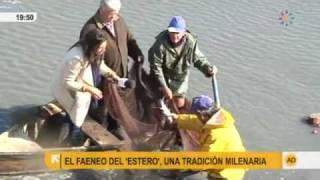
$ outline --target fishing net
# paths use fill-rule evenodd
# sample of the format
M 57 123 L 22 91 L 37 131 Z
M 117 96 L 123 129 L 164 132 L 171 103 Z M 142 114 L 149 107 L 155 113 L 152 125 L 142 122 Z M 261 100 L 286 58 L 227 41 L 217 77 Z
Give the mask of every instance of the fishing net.
M 159 89 L 159 86 L 148 73 L 144 70 L 140 64 L 134 64 L 129 71 L 129 78 L 136 81 L 136 88 L 132 89 L 125 89 L 119 88 L 114 84 L 105 81 L 103 85 L 104 97 L 104 105 L 111 117 L 116 120 L 125 131 L 134 145 L 147 148 L 165 149 L 176 143 L 180 133 L 180 135 L 182 144 L 186 150 L 196 150 L 199 146 L 198 135 L 193 132 L 184 130 L 170 130 L 162 129 L 161 126 L 162 117 L 159 104 L 159 100 L 161 96 Z M 174 112 L 178 113 L 180 111 L 169 102 L 168 104 Z
M 184 150 L 198 150 L 199 144 L 199 134 L 192 131 L 173 129 L 164 129 L 162 125 L 166 118 L 161 111 L 160 98 L 162 97 L 159 88 L 159 84 L 143 69 L 141 64 L 133 64 L 130 69 L 128 78 L 136 81 L 136 87 L 131 89 L 118 87 L 115 83 L 111 83 L 106 78 L 103 83 L 103 90 L 104 96 L 102 113 L 98 111 L 93 111 L 90 115 L 118 137 L 121 136 L 120 139 L 127 141 L 132 144 L 127 147 L 135 150 L 154 150 L 152 149 L 169 150 L 174 145 L 178 144 L 183 146 Z M 38 134 L 37 142 L 46 147 L 54 147 L 61 143 L 58 138 L 61 134 L 61 130 L 65 118 L 53 116 L 49 116 L 45 122 L 41 127 Z M 179 110 L 174 105 L 173 101 L 167 101 L 166 105 L 170 108 L 172 112 L 179 113 Z M 113 126 L 110 120 L 116 121 L 120 127 L 118 132 L 111 129 L 110 126 Z M 103 122 L 108 113 L 108 123 Z M 187 101 L 188 107 L 191 103 Z

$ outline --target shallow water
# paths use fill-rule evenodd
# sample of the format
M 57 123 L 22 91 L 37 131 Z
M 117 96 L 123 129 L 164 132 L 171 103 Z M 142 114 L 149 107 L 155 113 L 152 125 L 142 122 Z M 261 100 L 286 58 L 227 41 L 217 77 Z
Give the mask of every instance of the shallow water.
M 210 62 L 216 65 L 219 69 L 218 77 L 221 102 L 224 107 L 233 113 L 240 133 L 248 150 L 259 151 L 316 151 L 320 150 L 319 136 L 311 134 L 311 128 L 301 122 L 301 118 L 319 110 L 320 89 L 319 78 L 320 57 L 319 53 L 320 41 L 320 2 L 316 0 L 264 0 L 256 1 L 240 0 L 236 1 L 184 0 L 171 1 L 167 0 L 143 0 L 135 1 L 123 0 L 123 6 L 121 12 L 137 39 L 142 49 L 145 54 L 159 32 L 166 28 L 168 22 L 173 15 L 182 15 L 186 20 L 190 31 L 197 35 L 200 48 L 207 56 Z M 61 60 L 68 47 L 74 43 L 84 22 L 95 13 L 99 1 L 71 0 L 60 1 L 48 0 L 42 0 L 22 1 L 14 5 L 6 5 L 0 0 L 0 7 L 9 6 L 13 9 L 0 8 L 0 11 L 32 11 L 38 13 L 38 20 L 33 23 L 0 23 L 0 125 L 0 131 L 7 129 L 10 123 L 10 118 L 6 115 L 16 107 L 34 104 L 41 104 L 51 100 L 50 89 L 51 78 L 57 65 Z M 278 179 L 285 180 L 318 179 L 320 172 L 313 170 L 301 170 L 297 171 L 251 171 L 247 173 L 246 179 L 258 180 Z M 211 83 L 198 70 L 193 69 L 190 81 L 190 97 L 200 94 L 212 94 Z M 24 179 L 67 179 L 72 176 L 68 173 L 58 173 L 24 177 Z M 281 24 L 279 18 L 281 12 L 289 11 L 294 18 L 288 26 Z M 103 173 L 97 172 L 100 178 L 112 179 L 113 175 L 118 173 Z M 113 178 L 121 179 L 121 172 Z

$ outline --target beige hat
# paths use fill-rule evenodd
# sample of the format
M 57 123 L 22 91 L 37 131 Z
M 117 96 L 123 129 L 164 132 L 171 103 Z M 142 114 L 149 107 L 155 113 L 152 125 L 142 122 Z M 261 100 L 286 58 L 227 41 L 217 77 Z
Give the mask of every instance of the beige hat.
M 107 7 L 108 9 L 119 12 L 121 7 L 121 4 L 120 0 L 101 0 L 101 5 L 103 5 Z

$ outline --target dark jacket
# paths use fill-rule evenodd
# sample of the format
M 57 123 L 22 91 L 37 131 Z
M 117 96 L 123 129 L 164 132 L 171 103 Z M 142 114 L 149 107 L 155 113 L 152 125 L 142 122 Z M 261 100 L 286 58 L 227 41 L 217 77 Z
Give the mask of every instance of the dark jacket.
M 106 65 L 116 72 L 118 76 L 123 77 L 127 77 L 128 73 L 128 54 L 133 60 L 137 60 L 139 56 L 143 56 L 142 52 L 138 46 L 136 40 L 131 33 L 128 28 L 123 18 L 120 15 L 118 21 L 114 22 L 114 26 L 116 37 L 114 37 L 111 33 L 103 24 L 99 17 L 99 10 L 97 13 L 86 22 L 82 29 L 80 33 L 80 38 L 84 36 L 86 33 L 95 28 L 102 29 L 105 33 L 107 37 L 108 43 L 104 58 Z

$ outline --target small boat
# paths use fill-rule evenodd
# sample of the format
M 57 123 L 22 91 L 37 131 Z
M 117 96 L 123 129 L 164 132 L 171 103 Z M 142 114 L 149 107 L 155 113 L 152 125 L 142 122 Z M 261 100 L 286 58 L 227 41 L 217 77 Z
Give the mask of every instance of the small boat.
M 128 143 L 124 141 L 119 139 L 95 121 L 89 117 L 87 117 L 84 124 L 82 125 L 81 130 L 89 139 L 90 143 L 86 142 L 85 144 L 79 146 L 75 146 L 52 148 L 41 148 L 35 141 L 31 141 L 25 140 L 21 138 L 14 138 L 8 137 L 8 132 L 4 133 L 0 135 L 0 142 L 1 146 L 9 145 L 7 146 L 12 148 L 3 149 L 7 147 L 0 148 L 0 160 L 1 164 L 0 169 L 0 175 L 16 175 L 36 173 L 51 172 L 45 165 L 44 156 L 46 152 L 55 152 L 72 151 L 76 152 L 91 151 L 118 151 L 122 150 L 126 148 Z M 49 117 L 62 112 L 50 103 L 50 105 L 47 104 L 43 106 L 40 106 L 40 116 L 46 119 Z M 34 122 L 32 126 L 23 128 L 27 129 L 37 135 L 33 135 L 32 139 L 37 138 L 40 126 L 38 125 L 44 122 Z M 17 147 L 16 150 L 13 148 Z
M 81 146 L 77 147 L 54 148 L 43 149 L 42 151 L 34 152 L 0 152 L 0 160 L 1 164 L 0 169 L 0 176 L 7 175 L 18 175 L 25 174 L 42 173 L 51 171 L 46 167 L 44 159 L 45 155 L 44 156 L 45 152 L 59 152 L 68 151 L 68 152 L 72 151 L 76 152 L 91 151 L 112 151 L 121 149 L 122 143 L 118 144 L 102 145 Z

